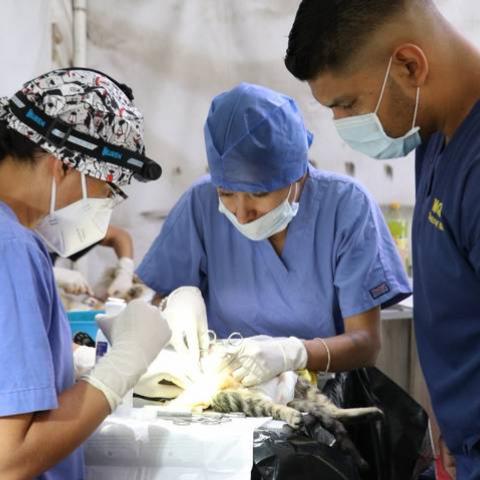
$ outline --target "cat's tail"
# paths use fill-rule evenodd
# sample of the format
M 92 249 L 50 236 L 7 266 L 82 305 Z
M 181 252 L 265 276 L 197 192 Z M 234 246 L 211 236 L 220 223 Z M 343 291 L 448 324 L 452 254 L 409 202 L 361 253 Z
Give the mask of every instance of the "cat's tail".
M 284 421 L 293 428 L 298 429 L 303 423 L 303 416 L 299 411 L 287 406 L 276 404 L 262 395 L 257 393 L 253 393 L 246 390 L 224 390 L 214 396 L 211 406 L 213 410 L 224 413 L 241 412 L 248 416 L 255 417 L 271 417 L 275 419 Z

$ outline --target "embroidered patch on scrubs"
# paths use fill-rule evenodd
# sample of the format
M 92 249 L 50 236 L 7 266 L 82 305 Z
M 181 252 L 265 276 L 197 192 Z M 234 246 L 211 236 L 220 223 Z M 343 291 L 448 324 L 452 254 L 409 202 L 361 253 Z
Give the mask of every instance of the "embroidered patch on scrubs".
M 391 291 L 387 283 L 383 282 L 369 291 L 373 299 L 376 299 L 385 294 Z

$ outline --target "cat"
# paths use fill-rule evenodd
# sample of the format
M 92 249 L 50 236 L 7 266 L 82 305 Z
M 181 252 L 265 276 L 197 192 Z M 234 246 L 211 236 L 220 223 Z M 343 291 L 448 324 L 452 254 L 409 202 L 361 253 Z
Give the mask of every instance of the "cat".
M 368 466 L 349 437 L 344 424 L 380 420 L 383 416 L 382 411 L 375 407 L 353 408 L 346 409 L 337 407 L 328 397 L 320 392 L 316 386 L 302 378 L 298 378 L 295 387 L 294 399 L 284 405 L 276 403 L 262 393 L 245 388 L 227 388 L 214 395 L 212 399 L 210 408 L 217 412 L 224 413 L 241 412 L 248 416 L 257 417 L 270 416 L 274 419 L 285 421 L 292 429 L 299 429 L 304 423 L 304 413 L 309 415 L 319 422 L 322 427 L 333 435 L 340 450 L 349 455 L 361 471 L 366 470 Z
M 206 354 L 195 363 L 193 370 L 191 363 L 176 350 L 164 349 L 150 367 L 137 386 L 135 392 L 145 398 L 155 398 L 180 411 L 200 411 L 209 409 L 222 413 L 241 412 L 248 416 L 270 416 L 275 419 L 283 420 L 294 429 L 299 429 L 305 422 L 304 413 L 316 419 L 322 427 L 333 435 L 339 448 L 350 455 L 361 469 L 366 468 L 366 464 L 350 439 L 344 425 L 349 422 L 368 421 L 381 418 L 383 414 L 377 407 L 346 409 L 339 408 L 319 391 L 318 387 L 301 378 L 294 372 L 285 372 L 265 383 L 252 388 L 244 388 L 233 376 L 230 369 L 230 362 L 238 353 L 241 344 L 231 338 L 217 341 L 215 336 Z M 160 308 L 165 316 L 172 315 L 170 321 L 182 321 L 186 324 L 197 325 L 200 319 L 207 325 L 206 310 L 200 291 L 195 287 L 182 287 L 160 302 Z M 181 318 L 175 309 L 175 305 L 182 305 Z M 171 302 L 174 298 L 173 308 Z
M 368 468 L 349 437 L 344 424 L 382 419 L 383 414 L 377 407 L 343 409 L 337 406 L 313 384 L 299 376 L 294 372 L 285 372 L 266 383 L 255 387 L 246 388 L 234 379 L 229 370 L 219 366 L 223 357 L 224 346 L 217 344 L 211 348 L 201 373 L 192 378 L 185 375 L 181 357 L 172 349 L 164 349 L 135 388 L 135 394 L 145 399 L 152 400 L 180 411 L 189 411 L 197 412 L 209 409 L 221 413 L 241 412 L 250 417 L 268 417 L 285 421 L 292 429 L 299 429 L 308 421 L 315 419 L 322 427 L 333 435 L 340 450 L 350 455 L 361 470 Z

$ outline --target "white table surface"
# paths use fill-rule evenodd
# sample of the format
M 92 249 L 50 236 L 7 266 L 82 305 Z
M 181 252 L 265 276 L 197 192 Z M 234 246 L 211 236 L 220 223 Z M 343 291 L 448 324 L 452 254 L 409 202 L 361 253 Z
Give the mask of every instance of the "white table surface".
M 266 418 L 240 418 L 216 425 L 193 424 L 186 426 L 174 424 L 170 421 L 157 418 L 149 414 L 149 418 L 139 418 L 142 409 L 133 408 L 133 416 L 125 417 L 110 415 L 85 444 L 85 452 L 88 480 L 216 480 L 224 479 L 235 480 L 249 480 L 253 461 L 253 431 L 270 419 Z

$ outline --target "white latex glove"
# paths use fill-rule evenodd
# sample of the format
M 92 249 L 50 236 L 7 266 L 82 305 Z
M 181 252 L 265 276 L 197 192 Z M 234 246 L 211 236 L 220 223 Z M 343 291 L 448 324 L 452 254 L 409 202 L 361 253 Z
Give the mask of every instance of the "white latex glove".
M 75 379 L 77 380 L 87 373 L 93 368 L 95 364 L 95 359 L 96 351 L 95 347 L 81 346 L 80 345 L 75 348 L 73 352 L 74 366 Z
M 57 286 L 64 291 L 69 294 L 79 295 L 83 294 L 94 295 L 87 281 L 83 275 L 78 271 L 60 267 L 53 267 L 54 275 Z
M 201 292 L 197 287 L 191 287 L 187 286 L 176 289 L 167 297 L 165 309 L 163 313 L 172 331 L 171 344 L 177 352 L 181 355 L 190 367 L 188 374 L 194 376 L 201 372 L 200 362 L 201 358 L 208 352 L 209 344 L 208 326 L 206 308 Z
M 247 387 L 256 385 L 267 381 L 286 371 L 293 371 L 305 368 L 307 363 L 307 352 L 303 342 L 299 339 L 295 337 L 283 338 L 254 337 L 244 339 L 237 352 L 232 358 L 229 367 L 232 371 L 233 377 Z
M 108 288 L 107 292 L 109 297 L 118 297 L 120 298 L 125 297 L 128 292 L 132 286 L 133 282 L 134 268 L 134 263 L 132 259 L 127 257 L 121 257 L 118 261 L 115 271 L 113 280 Z
M 112 346 L 106 355 L 100 360 L 89 374 L 82 376 L 82 379 L 86 381 L 103 392 L 109 402 L 112 412 L 116 408 L 124 396 L 137 382 L 140 376 L 144 374 L 150 364 L 170 339 L 171 333 L 169 326 L 159 309 L 140 299 L 130 302 L 118 315 L 96 315 L 97 322 Z

